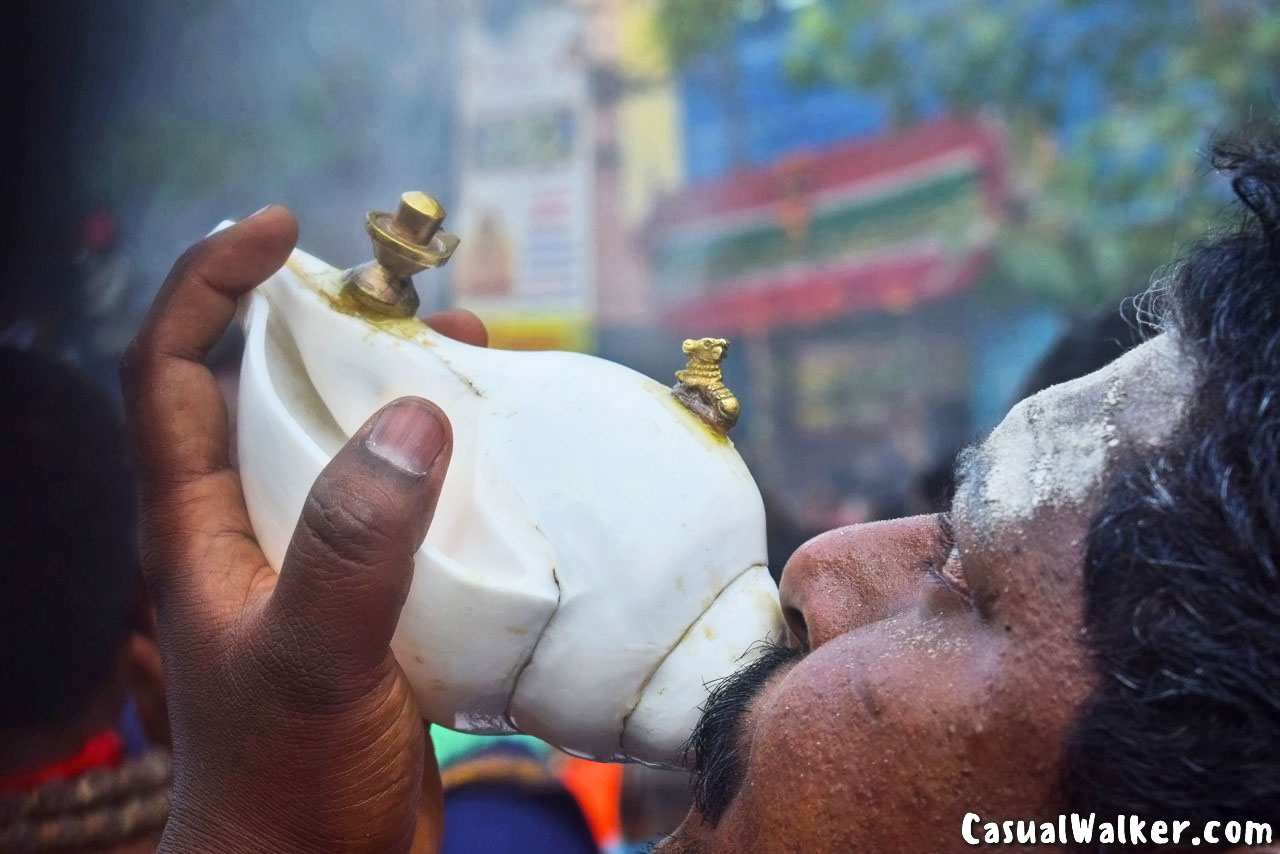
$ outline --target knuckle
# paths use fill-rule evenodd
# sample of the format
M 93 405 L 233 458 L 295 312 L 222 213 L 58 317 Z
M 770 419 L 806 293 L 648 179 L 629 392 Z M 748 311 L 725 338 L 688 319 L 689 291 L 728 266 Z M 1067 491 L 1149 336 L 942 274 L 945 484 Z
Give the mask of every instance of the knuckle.
M 270 696 L 272 702 L 283 709 L 311 714 L 338 710 L 364 701 L 377 677 L 333 649 L 334 643 L 322 633 L 278 623 L 248 644 L 236 663 L 237 672 L 254 674 L 255 694 Z
M 307 498 L 300 521 L 304 534 L 295 543 L 305 552 L 316 550 L 322 552 L 308 557 L 336 561 L 365 567 L 380 562 L 380 558 L 396 545 L 396 539 L 388 527 L 384 503 L 371 496 L 340 494 L 335 490 L 318 486 Z
M 137 390 L 146 386 L 146 377 L 149 372 L 152 354 L 144 338 L 140 335 L 132 340 L 122 353 L 117 364 L 117 372 L 122 389 L 126 395 L 132 394 Z
M 203 264 L 209 252 L 210 241 L 217 235 L 211 235 L 200 240 L 188 247 L 175 261 L 167 278 L 170 283 L 193 277 L 201 277 Z

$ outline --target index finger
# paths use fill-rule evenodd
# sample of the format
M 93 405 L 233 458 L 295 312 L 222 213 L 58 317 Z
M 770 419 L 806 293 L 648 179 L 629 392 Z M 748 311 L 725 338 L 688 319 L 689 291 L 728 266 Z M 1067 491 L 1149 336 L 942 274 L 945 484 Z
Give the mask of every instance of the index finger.
M 152 304 L 140 330 L 121 363 L 121 378 L 126 406 L 145 479 L 182 480 L 227 467 L 226 419 L 217 385 L 202 361 L 233 319 L 238 298 L 282 267 L 297 238 L 297 224 L 292 214 L 281 206 L 272 206 L 192 246 L 178 259 Z
M 197 561 L 221 570 L 208 578 L 243 591 L 248 575 L 260 568 L 242 558 L 257 553 L 239 484 L 229 462 L 227 413 L 217 382 L 202 361 L 233 319 L 238 298 L 275 272 L 285 261 L 297 238 L 297 222 L 288 210 L 275 205 L 194 245 L 178 260 L 155 299 L 139 333 L 121 362 L 121 377 L 128 423 L 137 461 L 148 551 L 143 560 L 160 605 L 170 582 L 201 573 Z M 213 555 L 217 543 L 231 546 Z

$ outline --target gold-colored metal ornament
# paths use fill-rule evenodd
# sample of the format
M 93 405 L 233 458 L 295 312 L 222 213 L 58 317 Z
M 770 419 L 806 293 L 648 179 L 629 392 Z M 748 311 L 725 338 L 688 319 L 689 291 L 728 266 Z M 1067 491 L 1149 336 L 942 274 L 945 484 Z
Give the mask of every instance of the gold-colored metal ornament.
M 403 193 L 395 214 L 377 211 L 368 212 L 365 228 L 372 241 L 375 260 L 345 271 L 345 292 L 364 310 L 386 317 L 412 317 L 417 311 L 420 301 L 411 277 L 424 269 L 441 267 L 447 262 L 459 243 L 458 236 L 439 230 L 446 216 L 445 209 L 434 197 L 419 191 Z
M 728 339 L 704 337 L 699 339 L 688 339 L 683 342 L 682 351 L 688 358 L 688 365 L 675 373 L 678 382 L 673 388 L 673 395 L 713 429 L 725 436 L 738 420 L 740 409 L 739 401 L 723 381 L 721 363 L 727 354 L 729 343 Z

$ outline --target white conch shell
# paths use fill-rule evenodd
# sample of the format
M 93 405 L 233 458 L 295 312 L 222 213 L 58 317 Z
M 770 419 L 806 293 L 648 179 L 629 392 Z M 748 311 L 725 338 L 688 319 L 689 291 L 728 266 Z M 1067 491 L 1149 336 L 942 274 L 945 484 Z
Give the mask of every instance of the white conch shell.
M 271 564 L 279 567 L 310 485 L 331 456 L 374 411 L 396 397 L 416 394 L 438 403 L 452 421 L 455 446 L 436 516 L 416 561 L 415 577 L 392 645 L 428 720 L 474 733 L 524 731 L 581 756 L 675 765 L 706 694 L 706 684 L 734 672 L 753 642 L 782 633 L 776 588 L 767 571 L 762 498 L 732 444 L 707 428 L 661 385 L 617 364 L 575 353 L 490 351 L 443 338 L 416 320 L 369 321 L 337 310 L 342 273 L 307 254 L 295 251 L 287 265 L 249 296 L 242 310 L 246 341 L 240 389 L 238 438 L 241 479 L 255 532 Z

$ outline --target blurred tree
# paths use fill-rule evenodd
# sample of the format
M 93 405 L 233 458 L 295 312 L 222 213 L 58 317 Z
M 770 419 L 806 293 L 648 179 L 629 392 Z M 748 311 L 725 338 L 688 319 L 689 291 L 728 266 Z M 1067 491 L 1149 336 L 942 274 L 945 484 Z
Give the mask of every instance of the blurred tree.
M 996 297 L 1036 296 L 1069 306 L 1084 306 L 1140 289 L 1155 270 L 1176 256 L 1189 238 L 1201 232 L 1223 197 L 1222 188 L 1206 178 L 1196 157 L 1212 133 L 1272 114 L 1275 106 L 1274 70 L 1280 66 L 1280 18 L 1266 0 L 818 0 L 800 5 L 789 18 L 793 48 L 786 60 L 788 74 L 797 85 L 840 84 L 887 96 L 899 124 L 942 110 L 993 115 L 1007 126 L 1011 157 L 1013 202 L 992 282 Z M 742 2 L 663 0 L 660 14 L 676 60 L 721 43 Z

